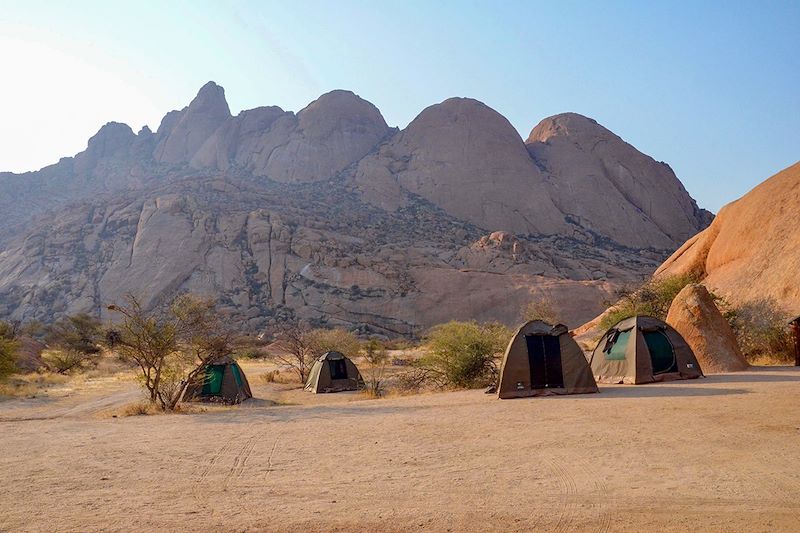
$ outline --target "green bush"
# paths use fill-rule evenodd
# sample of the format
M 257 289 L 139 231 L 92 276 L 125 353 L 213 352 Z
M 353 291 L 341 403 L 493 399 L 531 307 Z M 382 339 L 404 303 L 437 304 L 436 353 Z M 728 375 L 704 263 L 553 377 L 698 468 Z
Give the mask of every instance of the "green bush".
M 623 319 L 638 315 L 645 315 L 664 320 L 675 297 L 687 285 L 698 282 L 699 278 L 692 274 L 686 274 L 666 277 L 654 278 L 635 289 L 624 289 L 617 294 L 619 298 L 612 308 L 601 320 L 599 325 L 604 331 Z
M 12 324 L 0 321 L 0 379 L 4 379 L 17 371 L 17 352 L 19 348 L 19 344 L 16 338 L 17 328 Z
M 485 386 L 495 382 L 497 375 L 496 357 L 504 351 L 511 333 L 505 326 L 496 323 L 488 324 L 479 324 L 475 322 L 462 322 L 452 321 L 434 327 L 429 332 L 426 340 L 427 354 L 417 363 L 435 383 L 442 387 L 463 388 L 473 388 Z
M 17 371 L 17 352 L 19 345 L 17 341 L 4 337 L 0 337 L 0 379 L 4 379 Z

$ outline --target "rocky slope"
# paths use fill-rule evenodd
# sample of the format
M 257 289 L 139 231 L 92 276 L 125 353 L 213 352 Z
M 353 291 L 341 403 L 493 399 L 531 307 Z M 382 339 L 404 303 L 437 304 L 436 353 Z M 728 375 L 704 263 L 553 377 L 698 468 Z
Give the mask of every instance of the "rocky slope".
M 800 285 L 796 282 L 800 271 L 800 233 L 797 229 L 800 222 L 800 163 L 796 163 L 765 181 L 741 198 L 725 206 L 707 229 L 687 241 L 657 270 L 656 275 L 695 273 L 703 279 L 703 284 L 735 305 L 767 299 L 771 300 L 792 316 L 800 315 Z
M 136 135 L 126 124 L 108 123 L 90 140 L 86 151 L 37 172 L 20 175 L 0 174 L 0 208 L 8 215 L 0 221 L 0 315 L 17 319 L 44 318 L 85 310 L 101 314 L 107 304 L 132 291 L 152 306 L 182 290 L 216 296 L 251 330 L 294 316 L 318 324 L 337 324 L 390 334 L 415 334 L 434 323 L 453 318 L 516 322 L 524 305 L 534 296 L 550 298 L 571 324 L 595 315 L 616 286 L 644 277 L 685 238 L 706 226 L 710 216 L 695 204 L 666 165 L 657 163 L 592 121 L 574 114 L 548 118 L 535 128 L 526 145 L 504 117 L 476 100 L 454 98 L 428 108 L 402 131 L 388 127 L 375 106 L 345 90 L 325 94 L 297 114 L 266 106 L 231 115 L 222 88 L 210 82 L 184 110 L 168 112 L 155 134 L 145 127 Z

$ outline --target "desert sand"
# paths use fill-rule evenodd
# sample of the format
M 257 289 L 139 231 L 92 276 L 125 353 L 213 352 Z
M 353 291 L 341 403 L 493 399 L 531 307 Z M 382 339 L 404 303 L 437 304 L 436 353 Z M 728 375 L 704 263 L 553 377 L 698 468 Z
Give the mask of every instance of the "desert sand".
M 762 368 L 690 381 L 635 386 L 601 386 L 601 394 L 501 401 L 478 390 L 367 400 L 358 394 L 313 395 L 255 379 L 258 368 L 246 365 L 257 400 L 233 408 L 212 408 L 202 413 L 111 418 L 111 413 L 140 396 L 133 380 L 95 379 L 68 393 L 51 392 L 45 398 L 0 400 L 0 531 L 127 531 L 131 530 L 308 531 L 796 531 L 800 520 L 800 369 Z

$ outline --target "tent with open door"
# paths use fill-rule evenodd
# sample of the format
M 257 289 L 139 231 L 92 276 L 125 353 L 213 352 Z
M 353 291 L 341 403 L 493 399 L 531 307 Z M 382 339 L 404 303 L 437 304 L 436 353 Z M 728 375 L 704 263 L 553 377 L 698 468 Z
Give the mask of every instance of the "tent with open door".
M 338 392 L 352 390 L 358 390 L 364 387 L 364 381 L 359 371 L 353 362 L 340 352 L 330 351 L 322 355 L 314 364 L 306 381 L 305 390 L 316 393 Z
M 183 401 L 204 401 L 236 404 L 253 397 L 246 376 L 234 359 L 227 356 L 220 356 L 205 363 L 195 377 L 187 386 L 183 396 Z
M 499 398 L 513 398 L 533 396 L 590 393 L 597 393 L 598 389 L 583 351 L 569 334 L 567 327 L 561 324 L 553 326 L 542 321 L 529 321 L 518 329 L 511 340 L 503 357 L 497 391 Z
M 592 353 L 590 364 L 596 380 L 601 383 L 621 383 L 638 384 L 658 381 L 699 378 L 703 376 L 702 370 L 692 350 L 680 334 L 666 323 L 656 318 L 645 316 L 634 316 L 621 321 L 611 328 L 603 335 Z

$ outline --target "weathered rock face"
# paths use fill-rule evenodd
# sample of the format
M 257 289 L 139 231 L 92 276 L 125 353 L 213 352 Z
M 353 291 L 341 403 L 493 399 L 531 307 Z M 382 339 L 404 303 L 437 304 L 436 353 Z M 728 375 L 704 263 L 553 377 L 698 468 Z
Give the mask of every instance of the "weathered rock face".
M 424 110 L 403 132 L 388 128 L 376 107 L 346 90 L 326 94 L 296 114 L 273 107 L 260 107 L 231 116 L 221 87 L 209 82 L 186 108 L 166 114 L 156 134 L 145 127 L 135 136 L 126 125 L 109 123 L 92 138 L 86 151 L 32 174 L 0 174 L 0 207 L 7 216 L 0 220 L 0 317 L 49 319 L 83 310 L 102 315 L 106 306 L 132 291 L 148 305 L 156 305 L 185 290 L 215 296 L 251 330 L 294 316 L 320 325 L 341 325 L 392 334 L 416 334 L 436 322 L 452 319 L 502 320 L 512 325 L 532 297 L 548 297 L 571 324 L 597 314 L 616 288 L 649 274 L 670 250 L 667 233 L 650 232 L 650 219 L 637 213 L 626 221 L 632 235 L 639 228 L 654 241 L 633 241 L 599 219 L 572 217 L 553 182 L 573 176 L 554 176 L 534 157 L 505 118 L 478 101 L 454 98 Z M 658 201 L 694 205 L 688 196 Z M 598 188 L 586 198 L 607 194 Z
M 800 273 L 800 230 L 800 163 L 796 163 L 765 181 L 741 198 L 724 207 L 709 228 L 690 239 L 659 268 L 655 275 L 669 275 L 693 273 L 701 277 L 705 285 L 735 305 L 767 299 L 773 300 L 788 313 L 794 316 L 800 314 L 800 285 L 797 280 Z
M 524 306 L 535 295 L 554 299 L 567 320 L 577 321 L 596 311 L 630 272 L 653 267 L 654 262 L 639 258 L 621 258 L 609 250 L 600 254 L 590 245 L 553 239 L 533 241 L 505 235 L 482 237 L 474 227 L 439 213 L 433 205 L 418 201 L 411 210 L 390 213 L 364 205 L 343 185 L 265 186 L 257 181 L 193 177 L 160 187 L 144 200 L 134 193 L 72 208 L 56 221 L 40 224 L 23 241 L 0 254 L 0 315 L 22 319 L 41 318 L 87 310 L 103 316 L 105 307 L 132 291 L 147 305 L 156 305 L 160 299 L 184 291 L 215 296 L 250 329 L 258 329 L 293 315 L 316 324 L 341 325 L 389 334 L 418 334 L 432 324 L 454 318 L 515 322 Z
M 671 304 L 666 321 L 682 335 L 694 352 L 705 374 L 740 371 L 749 367 L 740 350 L 733 331 L 716 306 L 713 299 L 705 287 L 699 284 L 690 284 L 680 291 Z
M 591 119 L 571 112 L 544 119 L 532 130 L 526 142 L 528 150 L 540 169 L 551 176 L 547 183 L 549 195 L 557 207 L 571 223 L 633 248 L 668 248 L 676 246 L 711 222 L 711 214 L 697 207 L 669 166 L 643 154 L 614 134 Z

